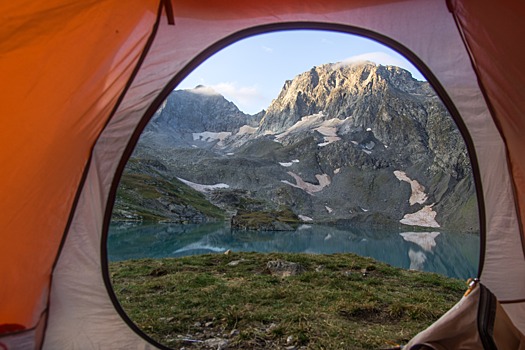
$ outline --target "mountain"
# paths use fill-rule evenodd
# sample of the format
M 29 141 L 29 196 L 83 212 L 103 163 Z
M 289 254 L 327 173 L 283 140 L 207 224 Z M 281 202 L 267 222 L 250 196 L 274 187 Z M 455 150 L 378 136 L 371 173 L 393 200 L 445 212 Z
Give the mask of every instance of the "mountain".
M 154 143 L 163 148 L 168 145 L 185 148 L 194 145 L 205 148 L 211 147 L 235 133 L 243 126 L 256 127 L 261 117 L 257 115 L 253 116 L 241 112 L 236 105 L 226 99 L 210 87 L 198 86 L 196 88 L 187 90 L 177 90 L 172 92 L 157 111 L 141 136 L 144 143 Z
M 170 178 L 164 165 L 158 161 L 133 158 L 129 160 L 121 178 L 112 215 L 113 221 L 148 221 L 190 223 L 201 223 L 224 220 L 226 215 L 222 210 L 208 201 L 205 196 L 176 178 Z
M 370 63 L 353 65 L 331 64 L 315 67 L 292 80 L 286 82 L 278 98 L 272 102 L 262 120 L 259 133 L 274 134 L 284 132 L 305 117 L 322 113 L 325 120 L 334 118 L 343 122 L 336 127 L 338 136 L 357 136 L 370 128 L 370 141 L 377 142 L 383 147 L 408 148 L 400 152 L 403 159 L 393 159 L 394 155 L 389 155 L 389 159 L 395 162 L 403 161 L 406 165 L 419 162 L 433 154 L 435 165 L 451 172 L 458 167 L 467 171 L 470 168 L 462 139 L 452 119 L 428 82 L 423 82 L 413 79 L 410 73 L 398 67 L 376 65 Z M 451 156 L 450 152 L 454 152 L 453 159 L 449 159 Z
M 415 80 L 408 72 L 398 67 L 377 65 L 369 62 L 350 64 L 327 64 L 313 68 L 285 82 L 279 95 L 266 110 L 254 116 L 246 115 L 213 90 L 201 86 L 191 90 L 174 91 L 154 117 L 142 136 L 132 158 L 143 165 L 143 172 L 149 171 L 145 164 L 158 161 L 166 170 L 158 174 L 167 179 L 180 179 L 205 195 L 206 199 L 224 210 L 226 216 L 249 212 L 290 210 L 304 222 L 328 222 L 342 225 L 357 224 L 406 225 L 472 231 L 478 230 L 477 204 L 469 159 L 463 140 L 452 119 L 428 82 Z

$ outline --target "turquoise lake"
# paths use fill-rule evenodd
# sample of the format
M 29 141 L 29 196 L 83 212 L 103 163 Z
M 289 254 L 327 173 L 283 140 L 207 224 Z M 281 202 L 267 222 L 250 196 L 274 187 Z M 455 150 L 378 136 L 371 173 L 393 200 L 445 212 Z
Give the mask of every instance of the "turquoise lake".
M 373 258 L 397 267 L 438 273 L 455 278 L 466 279 L 477 275 L 480 239 L 478 234 L 440 231 L 416 232 L 398 230 L 373 228 L 338 227 L 318 225 L 303 225 L 295 231 L 262 232 L 258 231 L 231 231 L 230 227 L 222 223 L 181 225 L 175 224 L 139 224 L 119 223 L 111 225 L 107 243 L 109 261 L 115 261 L 142 258 L 154 258 L 177 257 L 199 254 L 222 253 L 226 250 L 263 253 L 274 252 L 306 253 L 317 254 L 352 253 Z

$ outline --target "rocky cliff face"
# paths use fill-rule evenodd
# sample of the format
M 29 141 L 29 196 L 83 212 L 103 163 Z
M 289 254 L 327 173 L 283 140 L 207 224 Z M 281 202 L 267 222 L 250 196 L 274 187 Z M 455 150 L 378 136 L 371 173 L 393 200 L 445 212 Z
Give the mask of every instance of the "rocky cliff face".
M 190 147 L 197 144 L 201 147 L 212 147 L 238 131 L 243 126 L 257 126 L 261 116 L 254 116 L 243 113 L 234 104 L 212 89 L 204 86 L 197 86 L 196 88 L 187 90 L 177 90 L 172 92 L 156 113 L 146 128 L 142 136 L 144 143 L 154 143 L 161 147 L 167 144 L 178 147 Z
M 209 186 L 206 197 L 232 214 L 239 210 L 273 210 L 290 209 L 305 222 L 361 223 L 390 224 L 473 230 L 478 228 L 477 205 L 468 156 L 461 136 L 448 113 L 427 82 L 416 81 L 407 71 L 397 67 L 383 66 L 365 62 L 351 65 L 331 64 L 315 67 L 285 83 L 281 92 L 266 111 L 256 116 L 245 115 L 221 96 L 203 87 L 188 91 L 175 91 L 157 113 L 141 138 L 134 157 L 159 161 L 166 167 L 168 176 L 183 178 L 196 184 Z
M 399 149 L 396 155 L 388 155 L 393 162 L 418 163 L 428 156 L 432 152 L 435 158 L 431 167 L 453 172 L 460 170 L 469 171 L 468 159 L 463 145 L 463 141 L 453 121 L 427 81 L 423 82 L 413 79 L 409 72 L 397 67 L 377 65 L 370 63 L 348 65 L 332 64 L 315 67 L 292 80 L 286 82 L 278 98 L 272 102 L 262 120 L 259 129 L 259 134 L 279 134 L 296 124 L 303 117 L 321 113 L 324 120 L 335 119 L 343 121 L 337 131 L 338 136 L 358 137 L 368 130 L 370 140 L 385 149 L 392 147 Z
M 419 96 L 432 96 L 433 92 L 428 83 L 420 82 L 412 78 L 409 72 L 396 67 L 377 66 L 371 63 L 345 65 L 341 64 L 328 64 L 313 68 L 309 71 L 301 74 L 290 81 L 286 82 L 279 96 L 270 105 L 262 122 L 261 129 L 265 131 L 280 132 L 291 126 L 304 116 L 318 113 L 322 111 L 333 118 L 344 119 L 351 116 L 355 125 L 373 125 L 377 117 L 388 119 L 390 112 L 403 113 L 407 111 L 414 113 L 410 105 L 402 109 L 393 109 L 389 107 L 398 97 L 405 101 L 405 96 L 411 95 L 415 98 Z
M 193 132 L 221 132 L 228 131 L 232 132 L 238 129 L 243 125 L 253 123 L 253 117 L 242 112 L 231 102 L 227 100 L 220 94 L 210 88 L 202 86 L 197 86 L 196 88 L 188 90 L 177 90 L 172 93 L 158 111 L 150 124 L 150 128 L 165 129 L 170 131 Z

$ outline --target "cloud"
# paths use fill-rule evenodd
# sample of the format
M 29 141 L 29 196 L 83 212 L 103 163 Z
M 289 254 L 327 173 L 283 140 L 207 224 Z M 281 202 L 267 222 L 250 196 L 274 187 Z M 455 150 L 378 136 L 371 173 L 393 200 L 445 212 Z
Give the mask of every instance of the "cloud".
M 397 66 L 407 70 L 411 72 L 413 76 L 419 79 L 424 79 L 416 68 L 407 61 L 384 52 L 372 52 L 363 54 L 350 57 L 343 60 L 340 64 L 344 65 L 349 64 L 360 62 L 370 61 L 377 64 L 384 65 L 388 65 Z
M 214 89 L 212 87 L 199 85 L 199 86 L 196 87 L 192 89 L 190 89 L 192 93 L 198 94 L 210 96 L 214 95 L 218 95 L 219 93 Z
M 369 61 L 373 62 L 377 64 L 386 65 L 392 65 L 401 67 L 406 66 L 406 63 L 402 60 L 395 57 L 384 52 L 372 52 L 350 57 L 345 59 L 340 63 L 345 64 L 349 64 L 359 62 Z
M 270 47 L 262 45 L 264 46 L 260 47 L 262 48 L 262 50 L 268 53 L 273 53 L 274 49 Z
M 268 106 L 265 105 L 266 98 L 257 86 L 241 86 L 236 82 L 222 82 L 217 84 L 209 86 L 212 89 L 223 95 L 227 99 L 234 103 L 243 111 L 247 113 L 256 113 Z

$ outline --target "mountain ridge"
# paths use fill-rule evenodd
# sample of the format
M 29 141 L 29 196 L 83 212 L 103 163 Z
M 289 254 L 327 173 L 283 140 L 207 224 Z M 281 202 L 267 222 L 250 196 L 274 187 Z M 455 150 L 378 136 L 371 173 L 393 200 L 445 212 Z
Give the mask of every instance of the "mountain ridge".
M 176 90 L 156 114 L 142 136 L 133 156 L 137 159 L 156 159 L 168 169 L 162 176 L 184 178 L 195 183 L 206 184 L 228 183 L 229 188 L 218 189 L 207 194 L 208 198 L 221 204 L 226 211 L 235 216 L 235 202 L 250 202 L 254 210 L 277 210 L 283 207 L 291 209 L 295 214 L 315 221 L 346 224 L 372 221 L 379 224 L 419 224 L 414 217 L 426 213 L 432 227 L 458 228 L 475 231 L 478 225 L 474 186 L 468 156 L 461 136 L 452 119 L 428 83 L 413 79 L 409 72 L 397 67 L 376 65 L 369 63 L 355 63 L 350 65 L 328 64 L 316 67 L 285 82 L 279 95 L 265 111 L 254 116 L 246 115 L 219 94 L 201 86 L 191 90 Z M 409 204 L 414 180 L 424 189 L 426 201 Z M 395 171 L 401 171 L 408 180 L 396 177 Z

